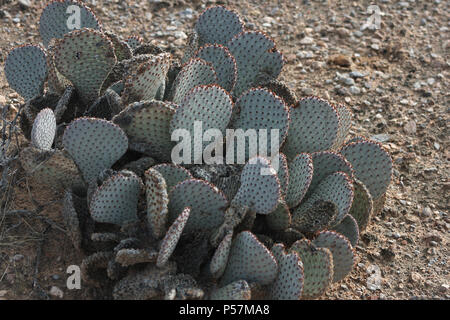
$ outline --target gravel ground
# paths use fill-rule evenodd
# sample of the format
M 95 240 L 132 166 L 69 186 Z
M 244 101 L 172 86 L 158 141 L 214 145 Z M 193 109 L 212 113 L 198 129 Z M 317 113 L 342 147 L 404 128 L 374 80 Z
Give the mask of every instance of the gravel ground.
M 222 4 L 239 12 L 243 16 L 248 29 L 262 29 L 275 40 L 287 60 L 281 77 L 299 96 L 315 95 L 349 105 L 355 113 L 351 134 L 368 136 L 383 143 L 394 159 L 394 174 L 383 212 L 374 218 L 357 247 L 358 261 L 353 272 L 324 295 L 323 299 L 450 299 L 449 254 L 449 148 L 449 94 L 450 2 L 441 0 L 315 1 L 302 0 L 282 1 L 238 1 L 93 0 L 85 2 L 94 10 L 106 29 L 125 37 L 134 33 L 180 57 L 186 41 L 186 36 L 193 26 L 197 16 L 209 5 Z M 48 222 L 34 217 L 0 217 L 0 299 L 55 299 L 90 298 L 96 293 L 88 290 L 67 290 L 65 284 L 67 265 L 80 263 L 81 257 L 72 251 L 70 242 L 57 227 L 61 222 L 58 202 L 47 206 L 40 214 L 56 224 L 47 229 Z M 9 49 L 16 45 L 39 42 L 38 19 L 45 1 L 0 1 L 0 61 L 2 65 Z M 14 197 L 10 201 L 16 209 L 34 209 L 29 193 L 41 204 L 47 204 L 57 197 L 51 193 L 21 181 L 15 187 Z M 1 68 L 0 77 L 0 104 L 10 104 L 16 107 L 22 102 L 17 94 L 9 89 Z M 378 30 L 361 29 L 371 15 L 366 11 L 373 2 L 381 9 L 381 24 Z

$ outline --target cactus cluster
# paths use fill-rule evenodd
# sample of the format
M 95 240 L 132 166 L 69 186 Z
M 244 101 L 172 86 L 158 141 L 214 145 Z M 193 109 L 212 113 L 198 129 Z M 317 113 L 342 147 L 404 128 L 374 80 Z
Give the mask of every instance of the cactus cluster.
M 296 98 L 286 85 L 277 80 L 283 65 L 283 58 L 273 40 L 260 31 L 248 31 L 238 14 L 222 6 L 208 8 L 199 17 L 180 63 L 170 55 L 134 36 L 124 40 L 104 30 L 91 10 L 77 0 L 52 1 L 45 9 L 40 20 L 40 31 L 45 47 L 29 45 L 13 49 L 4 63 L 8 82 L 25 100 L 22 116 L 22 129 L 32 144 L 22 153 L 21 162 L 27 174 L 64 195 L 63 218 L 74 246 L 86 255 L 82 265 L 83 279 L 95 286 L 112 288 L 110 294 L 116 299 L 312 299 L 320 297 L 332 283 L 342 280 L 351 272 L 356 260 L 355 247 L 371 216 L 382 209 L 392 170 L 392 159 L 379 143 L 360 137 L 348 138 L 352 114 L 347 107 L 315 97 Z M 241 155 L 235 147 L 225 149 L 226 129 L 276 130 L 279 134 L 268 145 L 277 141 L 278 149 L 262 156 L 248 140 Z M 202 133 L 213 127 L 224 134 L 217 142 L 232 160 L 244 159 L 240 164 L 202 164 L 197 149 L 205 150 L 207 143 L 194 141 L 196 121 L 202 121 Z M 172 164 L 171 156 L 174 145 L 171 136 L 176 129 L 186 129 L 192 139 L 191 164 Z M 78 5 L 82 11 L 81 30 L 68 30 L 64 10 L 71 5 Z

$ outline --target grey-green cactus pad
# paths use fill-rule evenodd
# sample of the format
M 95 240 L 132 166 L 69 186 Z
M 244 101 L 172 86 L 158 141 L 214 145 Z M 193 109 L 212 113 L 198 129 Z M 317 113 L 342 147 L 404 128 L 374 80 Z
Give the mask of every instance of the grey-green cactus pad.
M 359 238 L 359 231 L 358 224 L 354 217 L 350 214 L 347 214 L 345 217 L 338 225 L 334 226 L 331 230 L 339 233 L 346 237 L 350 242 L 353 248 L 357 245 Z
M 303 290 L 304 275 L 303 266 L 299 256 L 295 251 L 290 253 L 281 255 L 278 261 L 279 269 L 277 277 L 270 290 L 271 298 L 275 300 L 300 300 Z
M 213 291 L 210 297 L 211 300 L 251 300 L 251 289 L 246 280 L 237 280 L 221 288 L 217 289 Z
M 236 102 L 235 113 L 231 126 L 235 129 L 241 129 L 245 132 L 249 129 L 256 130 L 258 137 L 257 145 L 259 150 L 254 150 L 260 155 L 266 155 L 271 158 L 277 154 L 286 137 L 289 126 L 289 109 L 282 99 L 265 89 L 259 88 L 253 88 L 244 93 Z M 253 146 L 253 142 L 246 138 L 245 153 L 246 160 L 257 155 L 250 151 Z M 239 143 L 235 144 L 230 144 L 235 146 L 235 153 L 242 153 L 241 149 L 236 151 L 239 146 Z M 278 140 L 273 141 L 273 129 L 278 136 Z M 277 147 L 272 149 L 272 144 Z M 263 148 L 266 149 L 264 154 Z
M 222 87 L 229 92 L 231 92 L 236 82 L 237 76 L 237 67 L 236 62 L 234 58 L 226 47 L 219 45 L 206 45 L 198 50 L 195 56 L 207 62 L 211 63 L 213 67 L 216 72 L 218 79 L 218 84 Z
M 296 207 L 303 199 L 309 187 L 312 180 L 313 174 L 313 163 L 311 155 L 306 153 L 302 153 L 297 155 L 291 162 L 288 162 L 289 178 L 289 183 L 285 199 L 287 204 L 291 208 Z
M 166 160 L 170 159 L 170 155 L 174 144 L 171 140 L 170 127 L 170 122 L 175 112 L 175 106 L 168 102 L 157 101 L 142 101 L 133 103 L 123 110 L 112 119 L 113 122 L 121 127 L 127 135 L 129 139 L 131 149 L 142 152 L 154 157 Z
M 237 235 L 233 242 L 227 266 L 224 274 L 222 278 L 222 283 L 225 285 L 229 284 L 237 280 L 245 280 L 249 282 L 256 282 L 260 284 L 265 285 L 272 283 L 275 279 L 277 274 L 278 268 L 277 262 L 271 252 L 249 231 L 244 231 Z
M 60 39 L 66 34 L 75 29 L 69 29 L 69 22 L 73 22 L 77 29 L 86 28 L 98 29 L 101 30 L 101 25 L 93 12 L 80 1 L 74 0 L 57 0 L 49 3 L 44 9 L 41 15 L 39 29 L 41 37 L 45 46 L 49 44 L 51 39 L 55 38 Z M 79 9 L 79 26 L 76 26 L 76 17 L 77 13 L 76 9 Z M 69 10 L 72 5 L 75 10 Z
M 318 248 L 308 240 L 304 239 L 295 242 L 291 247 L 289 251 L 292 252 L 296 252 L 299 256 L 303 264 L 304 277 L 302 298 L 307 299 L 313 299 L 321 296 L 331 284 L 333 277 L 333 257 L 331 251 L 327 248 Z
M 305 152 L 309 153 L 328 150 L 335 144 L 339 129 L 339 117 L 335 107 L 325 100 L 314 97 L 308 97 L 300 100 L 295 107 L 290 109 L 290 115 L 291 121 L 287 138 L 282 150 L 290 160 L 300 153 Z
M 260 214 L 268 214 L 275 210 L 281 197 L 280 184 L 275 169 L 271 166 L 270 161 L 262 157 L 256 157 L 249 160 L 249 162 L 245 165 L 241 175 L 241 185 L 232 203 L 248 207 L 252 210 Z
M 124 223 L 137 220 L 137 207 L 138 199 L 142 185 L 140 178 L 130 171 L 122 171 L 117 174 L 112 176 L 103 183 L 95 192 L 92 197 L 90 204 L 90 212 L 92 217 L 95 221 L 120 225 L 124 224 Z
M 223 223 L 224 217 L 224 211 L 227 206 L 227 201 L 224 195 L 214 186 L 202 180 L 194 179 L 190 179 L 182 182 L 176 185 L 169 194 L 170 201 L 169 204 L 169 222 L 173 222 L 185 207 L 190 207 L 191 211 L 189 220 L 185 228 L 185 232 L 188 233 L 201 230 L 205 231 L 210 230 L 219 226 Z
M 339 117 L 339 121 L 340 123 L 337 136 L 335 143 L 333 147 L 334 150 L 339 150 L 342 146 L 346 140 L 351 127 L 352 113 L 350 109 L 350 108 L 345 105 L 341 104 L 336 104 L 334 105 L 338 113 Z
M 32 128 L 31 136 L 32 144 L 36 147 L 43 150 L 50 150 L 52 146 L 55 137 L 56 131 L 56 119 L 54 114 L 52 110 L 47 108 L 40 111 L 36 118 Z
M 63 138 L 63 143 L 64 147 L 74 160 L 78 167 L 81 171 L 86 182 L 90 183 L 96 180 L 100 172 L 111 167 L 126 151 L 128 147 L 128 140 L 122 129 L 111 122 L 104 120 L 92 118 L 79 118 L 71 123 L 65 130 Z
M 192 174 L 186 169 L 181 166 L 168 163 L 163 164 L 159 164 L 151 167 L 161 173 L 165 180 L 167 186 L 167 190 L 170 191 L 174 186 L 183 181 L 193 178 Z
M 238 97 L 245 91 L 253 86 L 256 79 L 262 75 L 268 80 L 277 78 L 280 73 L 283 66 L 283 58 L 281 54 L 275 47 L 275 42 L 260 31 L 244 31 L 236 36 L 228 42 L 227 47 L 236 60 L 238 72 L 237 82 L 233 91 L 233 96 Z
M 340 152 L 352 165 L 355 172 L 355 177 L 358 179 L 368 188 L 373 199 L 377 199 L 385 193 L 391 181 L 392 169 L 392 160 L 390 156 L 378 142 L 366 141 L 355 142 L 344 145 Z
M 54 61 L 57 69 L 62 75 L 72 82 L 85 105 L 91 105 L 99 96 L 104 81 L 116 63 L 116 57 L 114 53 L 114 48 L 112 43 L 104 34 L 99 31 L 91 29 L 81 29 L 66 34 L 63 39 L 59 40 L 55 47 Z
M 210 263 L 210 269 L 209 267 L 211 273 L 214 278 L 220 278 L 225 270 L 228 261 L 229 255 L 231 248 L 233 232 L 229 232 L 222 240 L 214 253 Z
M 368 189 L 362 182 L 357 179 L 354 179 L 354 199 L 349 214 L 353 216 L 357 222 L 360 231 L 364 231 L 369 223 L 373 210 L 373 200 Z
M 283 201 L 279 201 L 279 203 L 276 209 L 272 212 L 266 216 L 266 220 L 267 224 L 272 230 L 279 231 L 283 231 L 290 227 L 292 218 L 290 213 L 289 208 L 285 202 Z
M 198 35 L 199 39 L 198 41 L 200 46 L 207 44 L 219 44 L 226 45 L 229 40 L 234 36 L 242 32 L 243 30 L 243 24 L 239 16 L 234 12 L 222 6 L 215 6 L 205 10 L 200 16 L 195 27 L 195 30 Z
M 145 173 L 146 205 L 147 203 L 147 221 L 149 228 L 154 236 L 157 238 L 161 238 L 166 232 L 166 226 L 168 219 L 168 206 L 169 200 L 166 182 L 162 174 L 158 171 L 150 167 Z
M 193 58 L 186 63 L 182 68 L 175 79 L 172 89 L 172 101 L 177 104 L 180 104 L 185 98 L 188 93 L 197 86 L 201 85 L 205 85 L 216 84 L 219 82 L 217 75 L 211 63 L 210 63 L 198 58 Z
M 347 238 L 340 234 L 336 232 L 332 231 L 323 231 L 317 235 L 317 237 L 313 240 L 313 244 L 317 246 L 317 247 L 328 248 L 331 252 L 333 256 L 333 282 L 339 281 L 345 278 L 351 271 L 355 263 L 355 255 L 354 250 L 350 242 Z
M 29 100 L 43 94 L 44 84 L 48 73 L 47 68 L 46 53 L 41 47 L 34 45 L 25 45 L 14 48 L 10 51 L 5 61 L 4 72 L 9 85 L 13 89 L 22 96 L 25 100 Z

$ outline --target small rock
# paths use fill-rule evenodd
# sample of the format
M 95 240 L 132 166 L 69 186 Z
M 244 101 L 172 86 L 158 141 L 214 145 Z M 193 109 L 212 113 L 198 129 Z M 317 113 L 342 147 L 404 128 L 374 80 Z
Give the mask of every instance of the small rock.
M 436 142 L 434 143 L 434 147 L 436 150 L 440 150 L 440 144 Z
M 426 217 L 430 217 L 432 215 L 432 211 L 430 207 L 426 206 L 428 207 L 425 207 L 422 211 L 422 215 Z
M 19 0 L 18 2 L 21 8 L 23 9 L 27 9 L 31 7 L 31 3 L 30 0 Z
M 378 44 L 372 44 L 371 47 L 372 49 L 378 51 L 380 49 Z
M 59 288 L 55 286 L 52 286 L 49 292 L 50 295 L 55 297 L 62 298 L 63 298 L 64 294 L 62 290 Z
M 2 95 L 0 95 L 0 105 L 2 106 L 6 104 L 7 102 L 6 97 L 5 97 Z
M 405 105 L 409 105 L 409 101 L 406 99 L 402 99 L 400 102 L 400 104 Z
M 314 43 L 314 39 L 310 37 L 307 36 L 305 37 L 301 40 L 300 39 L 300 44 L 305 45 L 309 45 Z
M 354 85 L 352 85 L 349 89 L 351 94 L 355 95 L 359 95 L 361 93 L 361 89 L 358 87 Z
M 356 71 L 353 71 L 349 73 L 349 76 L 353 78 L 362 78 L 366 76 L 367 75 L 360 72 Z
M 377 134 L 379 135 L 375 135 L 371 137 L 371 141 L 372 140 L 382 143 L 387 142 L 391 139 L 390 135 L 386 134 Z
M 13 259 L 16 263 L 17 262 L 23 259 L 24 257 L 25 256 L 21 254 L 17 254 L 13 256 Z
M 60 276 L 56 274 L 51 276 L 53 280 L 59 280 L 60 278 Z
M 337 65 L 343 67 L 350 67 L 351 65 L 351 60 L 348 56 L 342 55 L 337 55 L 335 56 L 334 56 L 329 59 L 329 63 Z
M 174 34 L 175 38 L 180 39 L 187 39 L 187 36 L 185 32 L 181 31 L 176 31 Z
M 381 289 L 381 283 L 382 281 L 380 268 L 376 265 L 370 265 L 367 269 L 368 274 L 369 272 L 369 276 L 367 279 L 366 285 L 369 290 L 374 291 Z
M 309 96 L 313 95 L 314 93 L 313 89 L 311 88 L 303 88 L 302 91 L 303 94 Z
M 403 128 L 406 133 L 411 135 L 416 133 L 417 129 L 416 122 L 414 120 L 410 120 L 405 124 Z
M 448 291 L 450 287 L 448 284 L 443 284 L 439 286 L 439 291 L 442 293 L 444 293 Z
M 12 19 L 13 22 L 17 24 L 20 23 L 21 20 L 19 20 L 21 19 L 16 17 Z
M 419 284 L 423 282 L 423 278 L 422 277 L 419 273 L 415 272 L 413 272 L 411 273 L 409 278 L 410 282 L 414 283 Z
M 442 242 L 442 237 L 437 233 L 427 233 L 423 238 L 425 241 L 430 242 L 432 241 L 439 242 L 439 243 Z
M 435 79 L 433 78 L 428 78 L 427 81 L 428 85 L 430 85 L 430 86 L 434 84 L 435 83 Z
M 8 292 L 7 290 L 0 290 L 0 298 L 5 296 Z

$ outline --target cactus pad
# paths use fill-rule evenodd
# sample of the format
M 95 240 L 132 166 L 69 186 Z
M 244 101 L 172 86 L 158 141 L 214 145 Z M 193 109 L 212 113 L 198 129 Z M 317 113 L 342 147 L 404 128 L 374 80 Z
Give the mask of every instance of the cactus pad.
M 185 232 L 188 233 L 198 230 L 210 230 L 221 225 L 224 219 L 224 211 L 227 206 L 227 201 L 224 195 L 214 186 L 202 180 L 190 179 L 182 182 L 176 185 L 169 194 L 170 201 L 169 204 L 169 221 L 173 221 L 185 207 L 190 207 L 191 211 L 189 220 L 185 228 Z
M 92 218 L 99 222 L 121 225 L 128 222 L 137 220 L 137 205 L 142 183 L 139 177 L 129 171 L 122 171 L 108 179 L 96 190 L 92 197 L 90 204 L 90 210 Z
M 248 208 L 260 214 L 268 214 L 275 210 L 281 197 L 279 180 L 275 171 L 272 167 L 268 159 L 260 157 L 256 157 L 249 160 L 249 161 L 244 167 L 241 174 L 241 185 L 235 197 L 232 202 Z
M 205 147 L 211 144 L 211 142 L 203 141 L 202 142 L 196 141 L 196 130 L 202 130 L 197 134 L 203 134 L 210 129 L 216 129 L 220 130 L 223 136 L 227 125 L 231 117 L 233 105 L 232 99 L 226 91 L 217 85 L 209 85 L 207 86 L 199 86 L 193 89 L 185 98 L 177 109 L 170 123 L 170 131 L 173 132 L 178 129 L 185 129 L 190 133 L 191 143 L 191 163 L 196 163 L 201 162 Z M 201 124 L 201 128 L 196 129 L 196 124 Z M 217 145 L 224 141 L 215 141 Z
M 355 172 L 355 177 L 361 181 L 368 189 L 373 199 L 377 199 L 385 193 L 391 180 L 392 170 L 392 160 L 390 156 L 379 143 L 366 140 L 347 144 L 341 149 L 341 153 L 352 165 Z
M 236 61 L 227 48 L 220 45 L 206 45 L 198 50 L 195 56 L 207 62 L 211 63 L 213 67 L 216 72 L 218 79 L 218 84 L 226 90 L 226 91 L 231 92 L 236 82 L 237 76 L 237 68 Z
M 214 278 L 220 278 L 225 270 L 228 260 L 232 242 L 233 233 L 229 232 L 222 240 L 211 259 L 210 266 L 210 271 Z
M 328 248 L 331 252 L 333 256 L 333 282 L 339 281 L 345 278 L 351 271 L 355 263 L 355 255 L 354 250 L 350 242 L 347 238 L 340 234 L 333 231 L 324 231 L 319 233 L 316 238 L 311 242 L 318 247 L 324 248 Z
M 338 209 L 336 205 L 332 202 L 328 201 L 319 200 L 314 202 L 312 206 L 307 209 L 299 214 L 294 215 L 292 221 L 292 228 L 302 233 L 310 235 L 322 230 L 328 229 L 330 227 L 335 224 L 335 221 L 338 214 Z
M 100 172 L 111 167 L 126 151 L 128 147 L 128 140 L 124 132 L 117 126 L 109 121 L 92 118 L 79 118 L 71 123 L 65 130 L 63 138 L 63 143 L 64 147 L 69 153 L 81 171 L 86 182 L 90 183 L 96 181 Z
M 80 1 L 74 0 L 56 0 L 49 3 L 44 9 L 41 15 L 39 29 L 41 37 L 45 46 L 47 47 L 53 38 L 61 39 L 66 34 L 75 29 L 70 29 L 68 24 L 71 13 L 67 11 L 70 6 L 75 6 L 79 8 L 80 18 L 80 23 L 79 28 L 89 28 L 101 30 L 101 25 L 93 12 Z
M 308 97 L 300 100 L 295 107 L 290 110 L 291 123 L 289 129 L 288 136 L 282 150 L 286 155 L 290 159 L 303 152 L 311 153 L 329 149 L 335 144 L 340 125 L 339 121 L 339 117 L 335 107 L 325 100 L 314 97 Z
M 170 154 L 173 147 L 173 142 L 171 141 L 170 128 L 170 122 L 175 112 L 175 107 L 171 103 L 159 101 L 142 101 L 131 104 L 112 119 L 113 122 L 121 127 L 127 135 L 129 139 L 130 149 L 145 153 L 153 157 L 160 158 L 164 160 L 170 159 Z
M 112 42 L 103 34 L 97 30 L 89 29 L 81 29 L 66 34 L 55 46 L 54 60 L 57 70 L 74 85 L 83 102 L 87 105 L 91 105 L 99 96 L 104 81 L 116 63 L 116 59 Z
M 133 102 L 145 100 L 152 100 L 154 99 L 161 100 L 164 95 L 166 76 L 170 66 L 170 54 L 161 54 L 149 60 L 141 65 L 134 74 L 133 74 L 127 79 L 122 97 L 128 104 Z
M 56 119 L 54 114 L 52 110 L 47 108 L 40 111 L 35 120 L 32 129 L 31 136 L 32 144 L 36 147 L 43 150 L 47 151 L 51 149 L 55 136 L 56 132 Z
M 369 191 L 365 185 L 360 181 L 358 179 L 354 179 L 354 198 L 351 209 L 350 208 L 349 214 L 353 216 L 357 222 L 360 231 L 364 231 L 369 223 L 373 210 L 373 201 Z
M 320 297 L 325 292 L 332 282 L 333 276 L 333 257 L 331 251 L 327 248 L 318 248 L 307 239 L 297 240 L 291 247 L 290 252 L 296 252 L 299 256 L 303 264 L 304 277 L 302 298 L 307 299 L 312 299 Z
M 246 280 L 238 280 L 229 284 L 224 287 L 217 289 L 211 294 L 210 299 L 213 300 L 251 300 L 251 289 Z
M 327 176 L 336 172 L 341 171 L 346 173 L 352 180 L 353 176 L 353 169 L 350 163 L 341 155 L 337 153 L 329 151 L 313 152 L 312 157 L 314 172 L 310 186 L 310 191 L 314 190 L 317 185 Z
M 263 156 L 262 148 L 266 148 L 266 155 L 271 158 L 277 154 L 279 149 L 285 140 L 289 125 L 289 110 L 282 99 L 265 89 L 255 88 L 247 91 L 236 101 L 236 114 L 231 125 L 235 129 L 241 129 L 245 131 L 249 129 L 256 130 L 259 136 L 257 146 L 259 147 L 258 154 Z M 257 155 L 250 152 L 252 142 L 246 139 L 245 152 L 245 160 Z M 278 148 L 272 151 L 272 130 L 278 130 Z M 263 132 L 259 132 L 259 130 L 266 130 L 266 135 L 260 137 Z M 239 145 L 231 144 L 238 148 Z
M 256 282 L 260 284 L 265 285 L 272 283 L 275 279 L 277 274 L 278 268 L 277 262 L 271 252 L 249 231 L 244 231 L 239 234 L 235 238 L 232 245 L 228 262 L 225 272 L 222 278 L 222 283 L 225 285 L 229 284 L 237 280 L 245 280 L 249 282 Z
M 303 213 L 312 207 L 318 200 L 325 201 L 329 201 L 337 205 L 338 211 L 335 224 L 339 223 L 349 211 L 351 207 L 353 199 L 353 185 L 347 174 L 342 172 L 337 172 L 324 178 L 315 189 L 309 198 L 298 207 L 297 207 L 293 213 L 294 217 Z
M 200 46 L 207 44 L 219 44 L 226 45 L 229 40 L 243 31 L 243 24 L 239 16 L 233 11 L 229 10 L 222 6 L 215 6 L 205 10 L 200 16 L 195 27 L 195 30 L 198 35 L 198 41 Z
M 238 97 L 245 91 L 255 85 L 255 80 L 263 74 L 268 80 L 277 78 L 280 73 L 283 66 L 283 59 L 282 55 L 275 47 L 275 42 L 263 33 L 259 31 L 244 31 L 236 36 L 228 42 L 227 47 L 236 60 L 238 75 L 236 84 L 233 92 L 233 96 Z
M 277 277 L 271 288 L 271 298 L 275 300 L 299 300 L 302 294 L 303 288 L 304 277 L 303 264 L 300 259 L 298 254 L 295 251 L 288 254 L 281 255 L 278 261 L 279 269 Z
M 272 230 L 279 231 L 283 231 L 290 227 L 291 223 L 291 216 L 288 205 L 283 201 L 280 201 L 277 208 L 272 212 L 266 216 L 266 220 L 267 224 Z
M 34 45 L 25 45 L 14 48 L 10 51 L 5 61 L 4 70 L 9 86 L 22 96 L 25 100 L 29 100 L 43 94 L 44 84 L 48 74 L 46 53 L 41 47 Z
M 180 214 L 173 223 L 168 230 L 161 244 L 161 248 L 156 263 L 157 267 L 161 267 L 165 265 L 175 249 L 176 246 L 187 223 L 190 216 L 191 210 L 189 207 L 186 207 Z
M 289 172 L 287 159 L 285 155 L 279 151 L 278 156 L 278 170 L 277 174 L 280 182 L 281 191 L 281 195 L 285 198 L 287 193 L 289 182 Z
M 139 47 L 144 44 L 144 42 L 142 38 L 138 36 L 131 36 L 127 38 L 126 41 L 130 48 L 133 50 L 137 49 Z
M 338 130 L 337 137 L 335 143 L 333 147 L 334 150 L 339 150 L 342 146 L 346 140 L 351 127 L 352 113 L 350 109 L 345 105 L 339 104 L 335 104 L 337 105 L 334 105 L 338 113 L 339 117 L 340 125 Z
M 353 248 L 357 245 L 359 238 L 359 233 L 358 224 L 351 214 L 347 214 L 340 224 L 337 225 L 332 228 L 332 231 L 335 231 L 341 234 L 347 238 L 350 242 Z
M 178 74 L 174 81 L 172 89 L 173 103 L 179 104 L 183 101 L 188 93 L 198 85 L 204 85 L 217 84 L 219 81 L 216 73 L 211 63 L 210 63 L 198 58 L 193 58 L 186 63 Z
M 310 186 L 312 180 L 313 174 L 313 163 L 311 155 L 304 153 L 297 155 L 292 161 L 288 163 L 289 171 L 289 183 L 286 196 L 286 201 L 287 205 L 291 208 L 295 207 L 301 202 L 307 191 Z
M 161 238 L 165 234 L 168 217 L 168 206 L 169 200 L 166 182 L 161 173 L 151 167 L 145 173 L 146 202 L 147 206 L 147 221 L 149 229 L 156 238 Z
M 187 170 L 181 166 L 173 164 L 159 164 L 151 168 L 156 170 L 161 173 L 166 182 L 168 192 L 176 185 L 181 182 L 193 178 L 192 174 Z

